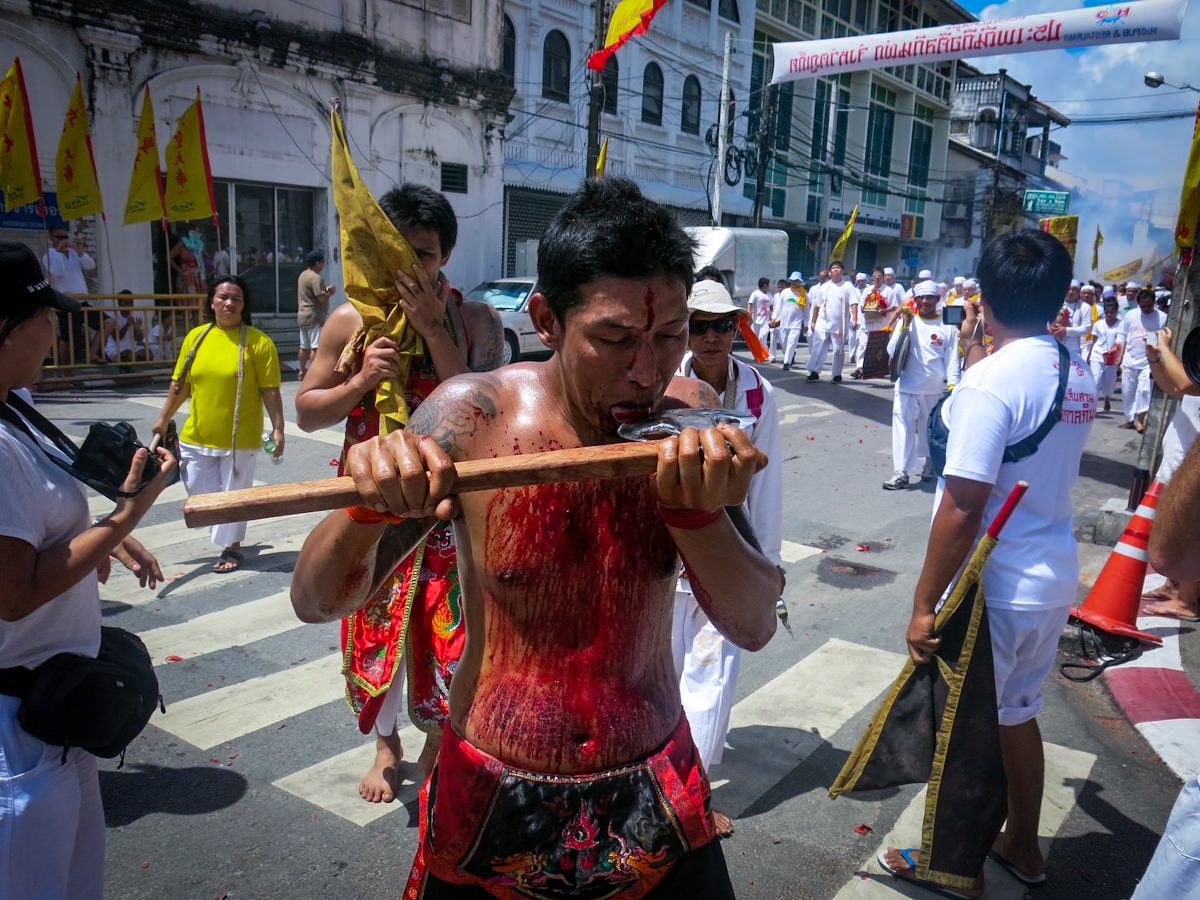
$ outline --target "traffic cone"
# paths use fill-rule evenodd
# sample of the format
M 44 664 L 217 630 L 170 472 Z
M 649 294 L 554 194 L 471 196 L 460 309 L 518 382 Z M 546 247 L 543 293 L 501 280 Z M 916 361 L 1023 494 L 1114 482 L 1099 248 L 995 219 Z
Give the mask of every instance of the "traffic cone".
M 1070 608 L 1071 616 L 1108 633 L 1158 644 L 1162 643 L 1162 637 L 1137 630 L 1135 626 L 1148 565 L 1148 542 L 1162 484 L 1156 479 L 1146 492 L 1082 606 Z

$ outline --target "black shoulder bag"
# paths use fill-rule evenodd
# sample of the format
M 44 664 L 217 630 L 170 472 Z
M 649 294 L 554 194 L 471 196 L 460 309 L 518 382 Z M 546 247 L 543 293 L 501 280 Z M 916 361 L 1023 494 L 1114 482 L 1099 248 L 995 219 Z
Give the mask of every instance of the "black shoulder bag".
M 1047 416 L 1032 434 L 1005 449 L 1001 462 L 1008 463 L 1017 462 L 1033 454 L 1055 424 L 1060 421 L 1071 365 L 1070 355 L 1062 344 L 1056 342 L 1059 358 L 1059 376 L 1056 395 Z M 932 408 L 928 425 L 928 435 L 930 458 L 935 473 L 940 477 L 945 469 L 949 427 L 943 422 L 942 407 L 952 392 L 947 390 Z

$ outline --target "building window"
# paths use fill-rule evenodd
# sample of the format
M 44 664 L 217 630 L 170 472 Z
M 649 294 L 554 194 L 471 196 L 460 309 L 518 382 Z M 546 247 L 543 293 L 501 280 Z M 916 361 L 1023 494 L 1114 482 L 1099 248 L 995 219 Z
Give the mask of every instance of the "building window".
M 684 82 L 683 89 L 681 115 L 681 131 L 692 134 L 699 134 L 699 130 L 701 115 L 701 91 L 699 81 L 695 76 L 689 75 Z
M 740 16 L 736 0 L 718 0 L 718 15 L 723 18 L 736 23 L 740 23 Z
M 997 116 L 994 110 L 984 109 L 979 112 L 976 122 L 974 146 L 989 153 L 994 153 L 997 148 Z
M 776 87 L 776 106 L 775 139 L 776 150 L 787 152 L 790 148 L 790 141 L 793 124 L 793 116 L 794 82 L 786 82 Z
M 569 82 L 571 63 L 571 54 L 568 40 L 560 31 L 552 30 L 544 39 L 543 54 L 542 97 L 565 102 L 569 101 Z
M 440 176 L 441 192 L 446 193 L 468 193 L 468 168 L 466 164 L 448 163 L 443 162 L 440 167 Z
M 892 148 L 895 120 L 896 93 L 879 85 L 872 85 L 870 107 L 868 121 L 863 202 L 874 206 L 886 206 L 891 172 Z
M 515 69 L 516 41 L 515 28 L 510 18 L 504 14 L 502 25 L 502 71 L 510 87 L 515 83 Z
M 648 63 L 644 69 L 643 80 L 641 121 L 649 124 L 662 126 L 663 93 L 663 76 L 661 68 L 655 63 Z
M 602 73 L 601 82 L 603 93 L 603 99 L 602 108 L 603 112 L 616 115 L 618 111 L 619 71 L 616 55 L 610 55 L 607 60 Z
M 917 103 L 915 107 L 910 141 L 908 178 L 910 193 L 925 199 L 929 182 L 930 161 L 933 141 L 933 127 L 934 111 Z M 913 196 L 906 199 L 906 211 L 915 215 L 914 237 L 922 237 L 926 200 Z

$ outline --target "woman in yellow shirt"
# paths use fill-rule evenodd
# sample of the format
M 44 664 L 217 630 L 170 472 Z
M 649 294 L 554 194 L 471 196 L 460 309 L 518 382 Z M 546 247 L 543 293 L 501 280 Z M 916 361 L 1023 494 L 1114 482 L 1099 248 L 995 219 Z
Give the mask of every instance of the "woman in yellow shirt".
M 273 457 L 281 459 L 284 448 L 284 422 L 280 386 L 280 366 L 276 346 L 268 336 L 251 325 L 251 307 L 247 284 L 237 276 L 221 276 L 209 287 L 206 313 L 210 323 L 193 328 L 185 337 L 160 417 L 151 429 L 157 434 L 165 433 L 169 421 L 185 400 L 190 398 L 189 414 L 180 435 L 183 479 L 188 494 L 223 492 L 251 486 L 258 451 L 261 447 L 264 405 L 272 423 Z M 242 560 L 240 545 L 245 536 L 246 522 L 214 526 L 210 530 L 212 542 L 223 549 L 212 570 L 222 573 L 238 570 Z

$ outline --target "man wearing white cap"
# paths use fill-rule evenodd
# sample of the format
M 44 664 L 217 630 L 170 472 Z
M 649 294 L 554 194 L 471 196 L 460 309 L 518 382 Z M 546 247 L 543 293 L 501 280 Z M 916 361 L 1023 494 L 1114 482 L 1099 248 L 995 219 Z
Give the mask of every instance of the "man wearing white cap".
M 823 287 L 820 306 L 814 309 L 811 332 L 808 382 L 817 382 L 827 352 L 832 346 L 832 381 L 836 384 L 841 383 L 848 324 L 850 319 L 851 305 L 858 302 L 858 294 L 854 287 L 843 278 L 843 264 L 835 259 L 829 266 L 830 279 Z
M 707 382 L 717 393 L 724 409 L 754 415 L 757 420 L 748 433 L 758 450 L 768 455 L 768 465 L 754 477 L 744 506 L 764 556 L 781 566 L 782 496 L 782 461 L 778 415 L 772 387 L 753 367 L 730 354 L 738 317 L 748 313 L 736 305 L 725 288 L 711 281 L 694 284 L 689 300 L 689 351 L 683 358 L 678 374 Z M 683 706 L 695 744 L 707 769 L 721 761 L 740 665 L 740 649 L 722 636 L 698 604 L 686 577 L 678 580 L 672 629 L 672 647 Z M 732 825 L 727 816 L 714 812 L 714 821 L 720 833 L 732 833 Z
M 858 343 L 854 361 L 855 369 L 851 374 L 854 379 L 862 378 L 870 333 L 881 331 L 885 326 L 886 318 L 890 305 L 890 293 L 886 288 L 883 268 L 875 267 L 872 272 L 872 281 L 863 291 L 860 298 L 857 327 Z
M 789 278 L 789 287 L 778 293 L 775 298 L 770 325 L 777 331 L 779 341 L 783 347 L 781 359 L 783 370 L 789 370 L 798 344 L 803 332 L 808 297 L 803 284 L 803 274 L 799 271 L 793 271 Z
M 862 322 L 861 300 L 868 282 L 867 274 L 859 271 L 855 276 L 854 288 L 855 296 L 850 308 L 846 347 L 846 355 L 851 361 L 852 365 L 856 365 L 859 343 L 859 327 Z
M 937 312 L 938 288 L 934 282 L 927 280 L 918 283 L 913 289 L 919 312 L 914 316 L 906 309 L 902 314 L 909 320 L 906 327 L 911 330 L 908 355 L 895 386 L 892 423 L 893 477 L 881 485 L 886 490 L 899 490 L 909 487 L 909 472 L 916 472 L 918 456 L 926 456 L 925 477 L 932 478 L 927 435 L 930 412 L 947 385 L 956 386 L 960 376 L 959 339 L 957 326 L 943 325 Z M 889 355 L 895 352 L 902 330 L 897 327 L 888 345 Z
M 1076 355 L 1082 355 L 1083 351 L 1081 343 L 1092 330 L 1092 306 L 1081 299 L 1081 281 L 1072 279 L 1059 319 L 1048 326 L 1048 331 L 1067 347 L 1070 352 Z
M 947 294 L 945 298 L 945 305 L 949 306 L 962 305 L 965 299 L 963 292 L 963 286 L 966 279 L 960 275 L 953 278 L 953 286 Z
M 903 285 L 896 281 L 895 272 L 892 267 L 884 267 L 884 283 L 888 293 L 889 306 L 898 307 L 902 304 L 905 298 L 905 291 Z
M 921 269 L 918 274 L 917 280 L 912 287 L 905 291 L 904 297 L 906 302 L 910 300 L 914 297 L 914 291 L 916 283 L 933 279 L 932 271 L 927 269 Z

